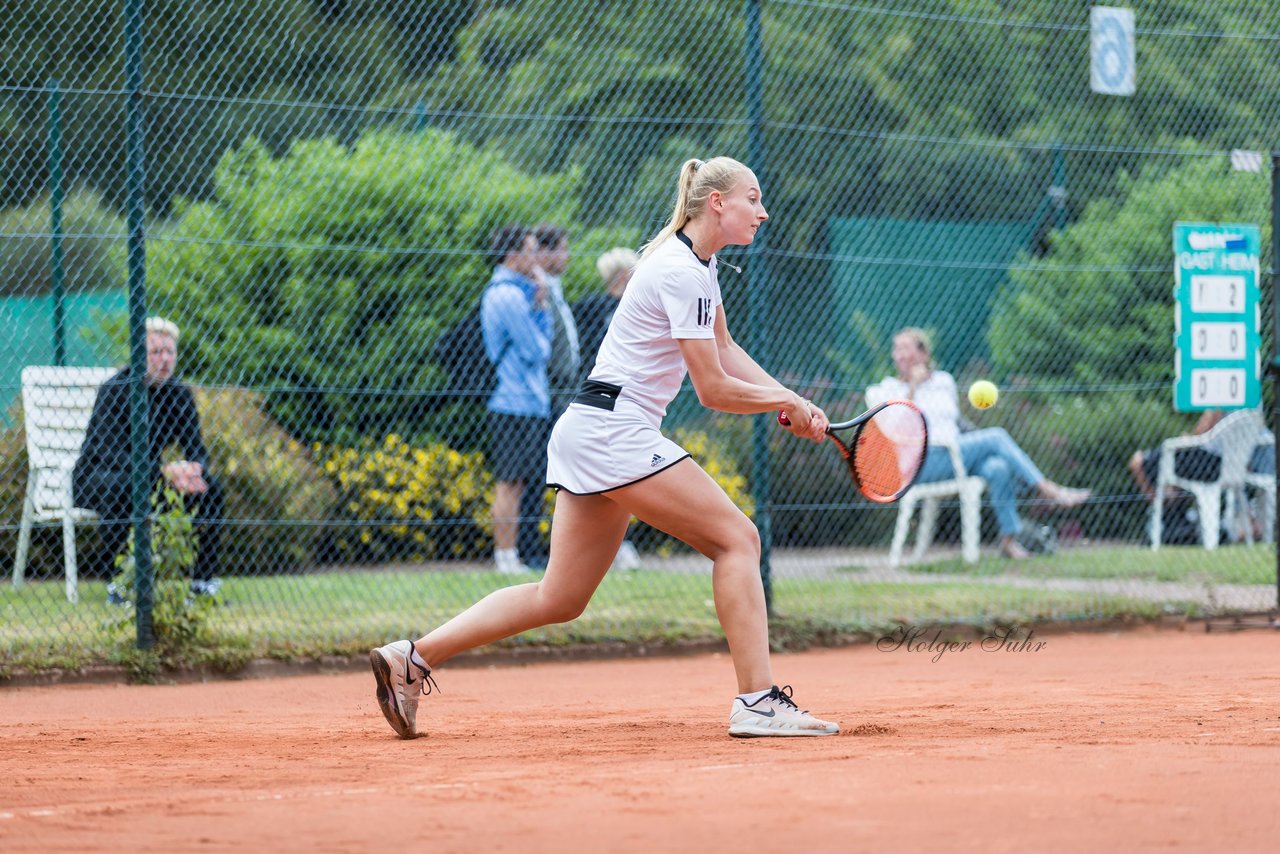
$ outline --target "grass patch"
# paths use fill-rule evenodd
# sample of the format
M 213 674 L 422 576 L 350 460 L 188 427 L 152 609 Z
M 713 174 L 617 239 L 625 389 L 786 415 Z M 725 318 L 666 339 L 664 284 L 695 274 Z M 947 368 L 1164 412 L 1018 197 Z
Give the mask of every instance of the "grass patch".
M 1013 572 L 1020 578 L 1055 578 L 1116 579 L 1169 582 L 1211 582 L 1225 584 L 1276 584 L 1276 548 L 1274 544 L 1257 543 L 1253 545 L 1230 545 L 1209 551 L 1196 547 L 1164 547 L 1157 551 L 1138 546 L 1067 549 L 1053 555 L 1043 555 L 1016 562 L 1000 559 L 985 558 L 976 564 L 968 564 L 957 558 L 904 566 L 907 571 L 920 574 L 994 577 Z
M 186 666 L 232 671 L 251 658 L 294 660 L 356 655 L 389 640 L 420 635 L 512 579 L 484 572 L 420 572 L 379 570 L 260 578 L 229 578 L 224 581 L 224 603 L 208 614 L 208 644 L 192 653 Z M 873 583 L 838 577 L 834 579 L 783 579 L 774 583 L 774 642 L 789 647 L 821 642 L 825 635 L 881 631 L 885 626 L 939 622 L 984 625 L 1157 615 L 1169 609 L 1159 603 L 1070 591 L 1051 591 L 940 580 L 936 583 Z M 566 646 L 613 642 L 663 644 L 721 639 L 709 577 L 641 571 L 608 575 L 582 618 L 571 623 L 544 627 L 501 642 L 503 646 Z M 85 667 L 128 660 L 131 639 L 112 626 L 120 622 L 120 608 L 107 604 L 104 583 L 81 583 L 79 604 L 66 603 L 61 582 L 33 582 L 18 590 L 0 586 L 0 650 L 4 650 L 1 676 Z

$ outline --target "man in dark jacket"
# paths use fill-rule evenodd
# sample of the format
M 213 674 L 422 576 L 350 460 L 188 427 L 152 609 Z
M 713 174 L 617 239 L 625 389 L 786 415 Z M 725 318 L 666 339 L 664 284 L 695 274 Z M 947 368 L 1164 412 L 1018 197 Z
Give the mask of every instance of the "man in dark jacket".
M 162 478 L 184 497 L 186 509 L 194 515 L 197 542 L 197 556 L 191 590 L 198 595 L 215 595 L 218 589 L 217 568 L 223 501 L 220 485 L 210 476 L 208 454 L 202 436 L 199 418 L 190 388 L 174 378 L 179 330 L 175 324 L 160 317 L 147 319 L 147 365 L 145 381 L 149 398 L 150 443 L 149 454 L 149 481 L 157 485 Z M 114 574 L 115 557 L 124 549 L 130 528 L 132 448 L 130 414 L 130 371 L 127 367 L 106 381 L 99 389 L 79 457 L 71 475 L 74 505 L 92 510 L 102 517 L 103 560 L 86 568 L 86 575 L 108 578 Z M 162 453 L 175 444 L 184 458 L 162 465 Z

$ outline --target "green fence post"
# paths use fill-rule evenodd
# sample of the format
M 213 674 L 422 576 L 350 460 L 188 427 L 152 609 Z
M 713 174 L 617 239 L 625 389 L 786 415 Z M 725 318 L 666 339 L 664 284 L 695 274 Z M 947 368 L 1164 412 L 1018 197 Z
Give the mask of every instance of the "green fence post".
M 134 526 L 134 560 L 137 603 L 136 644 L 139 649 L 150 649 L 155 643 L 153 617 L 154 592 L 150 529 L 150 454 L 148 396 L 145 383 L 146 363 L 145 207 L 144 190 L 145 186 L 142 0 L 126 0 L 124 11 L 126 111 L 126 191 L 127 203 L 129 322 L 131 380 L 132 510 Z
M 762 27 L 761 22 L 761 0 L 746 0 L 745 65 L 746 103 L 748 119 L 748 162 L 762 184 L 766 188 L 766 153 L 764 132 Z M 773 417 L 765 415 L 752 418 L 752 488 L 761 543 L 761 574 L 768 612 L 773 612 L 771 560 L 772 541 L 770 471 L 768 439 Z M 767 322 L 770 315 L 768 266 L 765 245 L 767 229 L 761 228 L 748 251 L 749 324 L 748 339 L 752 355 L 766 370 L 770 369 Z
M 1273 403 L 1271 415 L 1271 429 L 1274 434 L 1280 434 L 1280 348 L 1280 296 L 1276 290 L 1280 285 L 1280 152 L 1272 151 L 1271 156 L 1272 174 L 1271 199 L 1272 256 L 1271 263 L 1273 330 L 1273 359 L 1269 370 L 1273 381 Z M 1280 610 L 1280 500 L 1276 500 L 1273 510 L 1276 517 L 1272 519 L 1276 569 L 1276 607 Z M 1277 466 L 1276 472 L 1280 474 L 1280 442 L 1276 442 L 1275 455 Z
M 1054 148 L 1053 169 L 1053 185 L 1051 190 L 1055 211 L 1055 228 L 1060 231 L 1067 226 L 1067 197 L 1065 158 L 1062 143 L 1056 143 Z
M 48 155 L 50 206 L 51 256 L 51 283 L 53 350 L 53 364 L 62 367 L 66 363 L 65 332 L 63 230 L 63 204 L 60 91 L 57 79 L 50 79 L 47 84 L 48 100 Z

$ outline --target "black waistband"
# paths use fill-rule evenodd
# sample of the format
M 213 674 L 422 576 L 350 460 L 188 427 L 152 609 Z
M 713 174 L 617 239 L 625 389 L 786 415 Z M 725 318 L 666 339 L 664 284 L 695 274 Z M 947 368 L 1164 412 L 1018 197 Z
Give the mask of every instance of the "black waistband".
M 574 402 L 610 411 L 614 409 L 615 403 L 623 387 L 617 385 L 588 379 L 583 382 L 573 401 Z

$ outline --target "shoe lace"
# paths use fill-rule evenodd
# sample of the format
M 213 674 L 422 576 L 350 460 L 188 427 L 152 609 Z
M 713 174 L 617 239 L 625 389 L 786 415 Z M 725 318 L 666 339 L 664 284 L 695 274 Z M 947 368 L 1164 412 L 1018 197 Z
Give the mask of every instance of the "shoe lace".
M 442 693 L 431 674 L 431 671 L 418 668 L 422 674 L 421 685 L 421 691 L 424 697 L 434 692 Z
M 799 710 L 797 704 L 792 700 L 793 690 L 789 684 L 780 688 L 774 685 L 771 691 L 769 697 L 780 702 L 785 705 L 802 713 L 808 713 L 802 710 Z
M 432 671 L 413 662 L 411 656 L 406 656 L 404 661 L 405 677 L 405 682 L 413 682 L 409 678 L 410 672 L 410 668 L 416 669 L 422 676 L 419 680 L 421 693 L 424 697 L 434 692 L 439 693 L 443 693 L 436 683 L 432 675 Z

